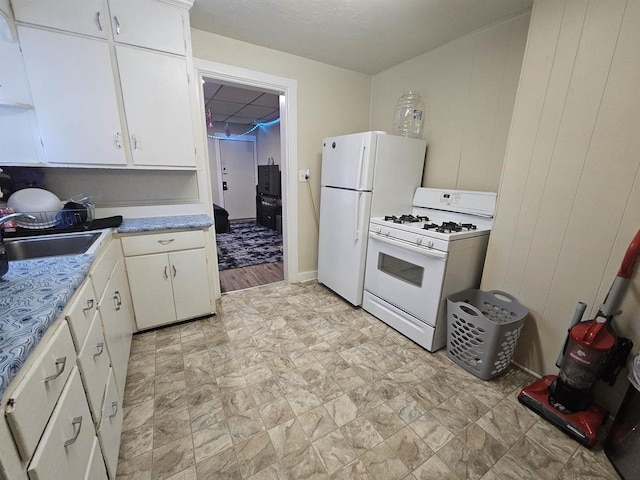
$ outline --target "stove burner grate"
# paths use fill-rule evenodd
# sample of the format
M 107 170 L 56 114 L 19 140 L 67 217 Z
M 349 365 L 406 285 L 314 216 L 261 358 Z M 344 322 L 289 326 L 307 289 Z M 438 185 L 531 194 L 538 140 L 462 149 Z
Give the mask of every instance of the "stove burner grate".
M 439 233 L 449 233 L 460 232 L 464 230 L 476 230 L 478 226 L 468 223 L 459 223 L 446 221 L 439 225 L 432 223 L 428 223 L 423 226 L 423 229 L 428 230 L 433 230 Z
M 384 220 L 399 224 L 408 223 L 416 223 L 420 222 L 429 221 L 429 219 L 427 216 L 423 216 L 417 215 L 417 216 L 409 214 L 405 214 L 398 217 L 394 215 L 389 215 L 384 217 Z

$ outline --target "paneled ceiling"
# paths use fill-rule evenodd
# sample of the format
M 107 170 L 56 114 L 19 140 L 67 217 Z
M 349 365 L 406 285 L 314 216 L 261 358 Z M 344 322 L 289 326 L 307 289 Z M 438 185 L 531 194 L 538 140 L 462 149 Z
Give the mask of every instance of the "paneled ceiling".
M 279 118 L 279 96 L 216 83 L 209 81 L 205 81 L 204 86 L 205 112 L 211 112 L 213 122 L 243 124 L 247 125 L 268 122 Z
M 281 51 L 367 74 L 375 74 L 457 38 L 492 24 L 525 12 L 531 8 L 533 0 L 259 0 L 196 0 L 190 11 L 192 27 L 257 45 Z

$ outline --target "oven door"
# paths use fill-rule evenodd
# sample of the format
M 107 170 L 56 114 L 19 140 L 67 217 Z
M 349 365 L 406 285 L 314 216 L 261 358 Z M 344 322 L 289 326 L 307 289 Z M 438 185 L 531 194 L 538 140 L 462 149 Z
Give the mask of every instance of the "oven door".
M 447 253 L 415 245 L 370 232 L 367 255 L 365 279 L 365 290 L 432 326 L 435 326 L 443 287 L 443 282 L 447 258 Z

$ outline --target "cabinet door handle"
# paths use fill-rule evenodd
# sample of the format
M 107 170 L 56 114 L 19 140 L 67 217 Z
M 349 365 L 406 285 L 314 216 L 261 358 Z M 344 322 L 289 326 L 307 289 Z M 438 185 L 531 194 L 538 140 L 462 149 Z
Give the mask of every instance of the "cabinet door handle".
M 72 422 L 72 425 L 74 429 L 74 436 L 70 439 L 65 441 L 64 443 L 64 447 L 67 447 L 75 443 L 81 431 L 82 420 L 82 416 L 78 416 L 80 417 L 75 417 Z
M 118 299 L 119 293 L 117 292 L 115 292 L 113 296 L 113 298 L 115 305 L 115 310 L 117 311 L 121 310 L 120 309 L 121 304 L 120 304 Z
M 168 279 L 168 274 L 167 270 L 168 268 L 165 264 L 164 271 L 164 276 L 165 280 Z
M 113 16 L 116 27 L 116 34 L 120 35 L 120 23 L 116 16 Z
M 86 307 L 81 310 L 84 312 L 86 312 L 92 310 L 94 305 L 94 301 L 93 299 L 89 299 L 86 303 Z
M 61 375 L 65 369 L 66 363 L 66 357 L 61 357 L 56 359 L 55 364 L 57 370 L 56 373 L 52 374 L 53 375 L 48 376 L 44 379 L 44 383 L 47 383 L 55 379 Z
M 135 150 L 137 150 L 137 144 L 138 144 L 137 140 L 137 136 L 134 134 L 131 135 L 133 148 Z
M 101 15 L 100 11 L 97 11 L 96 14 L 96 22 L 99 29 L 99 31 L 103 31 L 103 28 L 101 22 Z
M 115 297 L 117 304 L 117 306 L 121 306 L 122 305 L 122 301 L 120 292 L 119 291 L 115 291 L 114 299 Z
M 104 343 L 102 342 L 100 342 L 96 344 L 97 353 L 95 353 L 94 352 L 93 357 L 96 358 L 103 354 L 104 348 Z
M 172 264 L 173 274 L 174 279 L 176 276 L 177 271 L 175 266 L 173 265 Z
M 158 242 L 162 245 L 167 245 L 175 241 L 175 238 L 170 238 L 172 239 L 158 240 Z
M 122 147 L 122 145 L 120 141 L 120 134 L 121 133 L 117 132 L 115 134 L 115 143 L 118 149 L 121 149 Z
M 118 403 L 117 401 L 113 401 L 111 404 L 112 410 L 112 414 L 110 415 L 109 416 L 110 419 L 116 416 L 116 415 L 118 411 Z

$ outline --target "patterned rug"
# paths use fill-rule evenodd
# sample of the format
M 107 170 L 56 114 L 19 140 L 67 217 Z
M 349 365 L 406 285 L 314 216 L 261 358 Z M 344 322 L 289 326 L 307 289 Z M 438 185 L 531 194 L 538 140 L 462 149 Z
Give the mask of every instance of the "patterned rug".
M 282 236 L 275 231 L 254 222 L 232 223 L 230 233 L 220 233 L 216 235 L 219 269 L 220 271 L 253 265 L 283 261 L 281 246 L 283 245 Z

